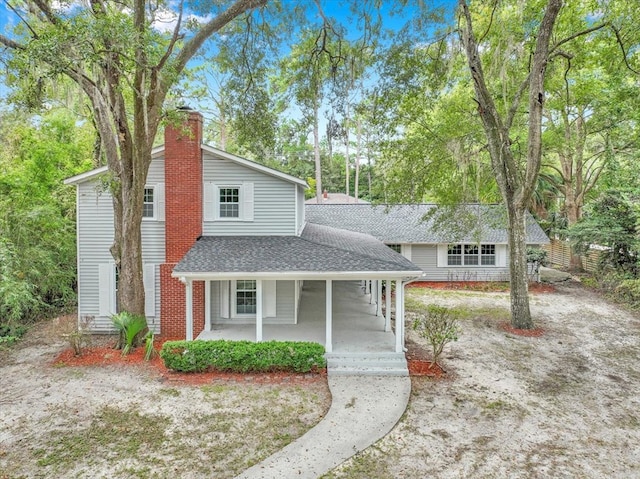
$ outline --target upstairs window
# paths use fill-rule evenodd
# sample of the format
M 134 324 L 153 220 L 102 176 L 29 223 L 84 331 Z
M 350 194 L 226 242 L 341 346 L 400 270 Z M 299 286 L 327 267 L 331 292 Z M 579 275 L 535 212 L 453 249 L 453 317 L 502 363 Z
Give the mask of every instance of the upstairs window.
M 219 218 L 240 218 L 240 189 L 236 187 L 221 187 L 219 190 Z
M 144 187 L 143 207 L 143 211 L 142 218 L 154 218 L 155 214 L 155 210 L 154 189 L 153 187 Z

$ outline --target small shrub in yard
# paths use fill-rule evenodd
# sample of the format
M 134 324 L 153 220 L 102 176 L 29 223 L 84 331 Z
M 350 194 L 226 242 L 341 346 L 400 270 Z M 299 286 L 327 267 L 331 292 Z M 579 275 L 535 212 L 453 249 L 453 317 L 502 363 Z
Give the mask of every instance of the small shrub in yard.
M 94 321 L 94 316 L 83 316 L 79 322 L 73 321 L 69 321 L 65 323 L 67 325 L 63 327 L 61 336 L 68 341 L 76 356 L 80 356 L 85 348 L 90 346 L 92 338 L 89 332 L 91 326 Z
M 621 301 L 635 309 L 640 309 L 640 279 L 625 279 L 620 282 L 614 291 L 614 295 Z
M 413 323 L 413 329 L 417 331 L 420 336 L 428 341 L 432 348 L 433 356 L 433 363 L 436 365 L 445 345 L 453 341 L 457 341 L 460 330 L 458 323 L 459 312 L 445 307 L 434 305 L 428 305 L 418 316 Z
M 115 349 L 122 349 L 122 355 L 124 356 L 128 354 L 133 348 L 137 346 L 137 338 L 147 327 L 146 317 L 124 311 L 112 316 L 111 319 L 116 329 L 119 333 L 119 339 Z
M 209 341 L 197 340 L 195 341 L 170 341 L 163 344 L 160 355 L 168 369 L 184 372 L 201 372 L 209 370 L 214 370 L 230 372 L 272 372 L 276 371 L 307 372 L 327 366 L 324 356 L 324 347 L 318 343 L 273 341 L 266 342 L 234 341 L 221 340 Z

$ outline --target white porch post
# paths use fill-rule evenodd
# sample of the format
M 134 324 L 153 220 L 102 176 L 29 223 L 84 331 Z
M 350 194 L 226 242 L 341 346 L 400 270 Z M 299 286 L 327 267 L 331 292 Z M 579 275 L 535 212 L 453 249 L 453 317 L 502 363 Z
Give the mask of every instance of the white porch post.
M 326 316 L 326 339 L 325 350 L 328 354 L 332 352 L 332 280 L 328 279 L 326 282 L 326 300 L 325 304 Z
M 192 280 L 187 278 L 185 285 L 186 291 L 186 341 L 193 341 L 193 295 Z
M 391 331 L 391 304 L 392 284 L 392 280 L 388 279 L 386 280 L 385 299 L 385 332 Z
M 211 331 L 211 281 L 206 279 L 205 284 L 204 300 L 205 302 L 205 331 Z
M 263 295 L 262 280 L 258 279 L 256 282 L 256 342 L 261 342 L 263 339 Z
M 380 316 L 382 312 L 381 302 L 382 294 L 382 280 L 376 280 L 376 316 Z
M 372 304 L 372 295 L 373 297 L 372 290 L 372 280 L 367 280 L 367 291 L 369 295 L 369 304 Z
M 401 278 L 396 281 L 396 304 L 395 327 L 396 353 L 403 353 L 403 342 L 404 316 L 403 304 L 404 298 L 404 292 Z

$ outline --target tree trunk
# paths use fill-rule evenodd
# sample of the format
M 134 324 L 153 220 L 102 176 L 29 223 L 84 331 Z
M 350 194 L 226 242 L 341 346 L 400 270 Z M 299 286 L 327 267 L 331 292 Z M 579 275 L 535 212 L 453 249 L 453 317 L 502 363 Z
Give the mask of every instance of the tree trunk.
M 514 328 L 523 329 L 530 329 L 534 327 L 530 311 L 528 291 L 528 270 L 526 250 L 526 226 L 525 222 L 526 214 L 525 209 L 508 206 L 507 210 L 509 222 L 508 232 L 509 244 L 510 274 L 510 296 L 512 320 L 511 323 Z
M 356 150 L 355 171 L 355 180 L 354 191 L 355 203 L 359 203 L 359 180 L 360 166 L 361 144 L 361 125 L 359 117 L 356 124 L 357 143 L 356 144 L 357 152 Z
M 313 127 L 314 145 L 315 170 L 316 188 L 316 195 L 317 203 L 320 204 L 322 203 L 323 190 L 322 189 L 322 182 L 321 159 L 320 155 L 319 132 L 318 116 L 319 114 L 319 108 L 316 98 L 316 102 L 314 114 L 314 123 Z

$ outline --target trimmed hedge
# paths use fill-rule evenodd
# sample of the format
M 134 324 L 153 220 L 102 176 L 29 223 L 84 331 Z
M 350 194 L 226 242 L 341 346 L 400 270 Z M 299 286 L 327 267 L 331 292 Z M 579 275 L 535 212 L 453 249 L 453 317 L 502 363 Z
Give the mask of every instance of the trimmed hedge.
M 160 352 L 160 356 L 168 369 L 183 372 L 201 372 L 209 370 L 232 372 L 272 372 L 279 371 L 306 372 L 327 366 L 324 356 L 325 350 L 323 346 L 317 343 L 307 342 L 272 341 L 266 342 L 215 340 L 196 340 L 194 341 L 171 341 L 165 342 Z

